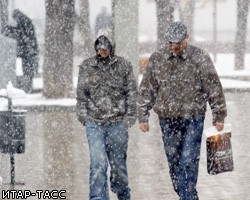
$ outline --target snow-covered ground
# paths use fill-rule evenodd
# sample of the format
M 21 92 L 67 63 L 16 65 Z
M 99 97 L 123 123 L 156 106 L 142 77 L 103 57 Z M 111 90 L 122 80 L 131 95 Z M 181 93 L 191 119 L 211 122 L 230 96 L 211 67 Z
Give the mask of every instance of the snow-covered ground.
M 229 76 L 227 77 L 233 76 L 237 77 L 238 76 L 250 76 L 250 54 L 246 54 L 245 57 L 245 69 L 243 70 L 234 70 L 234 54 L 218 54 L 217 57 L 215 64 L 217 71 L 220 76 Z M 211 55 L 211 56 L 213 60 L 213 55 Z
M 250 80 L 250 54 L 246 54 L 245 57 L 245 69 L 243 70 L 235 70 L 234 67 L 234 54 L 218 54 L 217 57 L 215 64 L 216 69 L 220 77 L 224 77 L 220 79 L 222 80 L 221 81 L 224 89 L 245 89 L 243 88 L 249 89 L 250 87 L 250 81 L 242 81 L 243 76 L 244 77 L 248 77 L 248 80 Z M 211 54 L 211 56 L 213 60 L 213 56 Z

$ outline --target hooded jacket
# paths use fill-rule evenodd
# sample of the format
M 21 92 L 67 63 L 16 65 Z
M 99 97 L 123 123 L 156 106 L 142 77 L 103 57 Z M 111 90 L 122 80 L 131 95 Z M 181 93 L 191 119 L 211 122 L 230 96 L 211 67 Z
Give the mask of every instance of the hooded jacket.
M 212 111 L 213 118 L 213 122 L 220 121 L 218 122 L 223 122 L 227 114 L 226 103 L 221 83 L 211 59 L 209 55 L 204 51 L 194 46 L 188 45 L 181 55 L 174 57 L 167 48 L 161 49 L 151 55 L 147 68 L 139 88 L 138 115 L 140 123 L 148 122 L 149 115 L 149 111 L 152 107 L 156 113 L 161 117 L 166 118 L 188 118 L 195 115 L 204 114 L 206 111 L 207 102 L 209 103 Z
M 96 55 L 95 56 L 85 60 L 80 64 L 77 89 L 77 101 L 76 110 L 78 119 L 84 126 L 87 121 L 93 121 L 102 124 L 109 124 L 113 122 L 122 122 L 130 127 L 135 123 L 136 117 L 136 84 L 131 63 L 121 57 L 114 55 L 114 43 L 109 32 L 100 33 L 100 34 L 97 38 L 101 35 L 105 36 L 109 41 L 111 45 L 110 57 L 104 59 L 99 56 L 96 46 L 98 43 L 97 39 L 95 42 Z

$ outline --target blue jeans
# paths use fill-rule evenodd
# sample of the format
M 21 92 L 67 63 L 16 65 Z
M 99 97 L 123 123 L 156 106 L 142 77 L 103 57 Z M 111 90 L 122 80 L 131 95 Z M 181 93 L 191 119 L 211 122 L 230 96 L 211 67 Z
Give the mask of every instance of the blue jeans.
M 188 119 L 178 118 L 160 118 L 160 124 L 164 146 L 165 152 L 168 162 L 170 175 L 174 188 L 176 192 L 179 196 L 181 200 L 198 200 L 198 194 L 196 188 L 197 181 L 198 177 L 199 164 L 202 135 L 204 123 L 204 114 L 198 116 L 192 117 Z
M 86 130 L 89 147 L 90 157 L 90 178 L 89 182 L 90 186 L 89 200 L 109 200 L 108 186 L 107 179 L 107 175 L 108 161 L 110 165 L 110 184 L 112 192 L 116 193 L 119 200 L 130 200 L 130 189 L 128 185 L 128 179 L 126 161 L 127 156 L 128 140 L 128 129 L 122 123 L 118 122 L 107 125 L 101 125 L 94 122 L 86 122 Z

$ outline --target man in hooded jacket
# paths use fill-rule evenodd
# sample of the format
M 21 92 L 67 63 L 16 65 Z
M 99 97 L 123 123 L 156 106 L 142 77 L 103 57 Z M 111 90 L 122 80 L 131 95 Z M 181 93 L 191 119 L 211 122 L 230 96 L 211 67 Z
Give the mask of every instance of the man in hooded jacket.
M 109 200 L 107 177 L 107 168 L 109 163 L 111 168 L 110 175 L 111 190 L 116 193 L 119 200 L 130 200 L 130 189 L 128 183 L 128 178 L 126 162 L 128 143 L 128 128 L 134 124 L 136 119 L 136 84 L 131 63 L 122 58 L 114 54 L 114 44 L 111 36 L 111 32 L 107 31 L 103 31 L 97 38 L 94 45 L 96 52 L 95 56 L 83 61 L 79 67 L 79 72 L 77 90 L 77 103 L 76 108 L 78 120 L 85 126 L 89 146 L 90 158 L 90 178 L 89 182 L 90 186 L 89 199 L 92 200 L 96 199 Z

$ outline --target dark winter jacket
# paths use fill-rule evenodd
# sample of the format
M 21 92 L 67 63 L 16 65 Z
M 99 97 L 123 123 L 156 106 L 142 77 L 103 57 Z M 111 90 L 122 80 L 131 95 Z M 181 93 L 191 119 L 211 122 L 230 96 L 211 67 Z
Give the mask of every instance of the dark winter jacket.
M 14 39 L 17 41 L 17 57 L 22 57 L 20 58 L 26 59 L 38 55 L 38 48 L 37 39 L 35 33 L 35 29 L 31 20 L 25 15 L 21 12 L 19 10 L 17 22 L 16 26 L 12 27 L 13 26 L 6 26 L 5 29 L 4 33 L 5 35 Z
M 79 67 L 79 72 L 77 90 L 77 104 L 76 108 L 78 120 L 84 125 L 88 120 L 103 124 L 107 124 L 119 121 L 130 127 L 135 123 L 136 117 L 136 85 L 132 65 L 122 57 L 117 56 L 112 52 L 111 56 L 104 61 L 97 55 L 82 62 L 82 63 Z
M 161 117 L 170 118 L 188 118 L 188 117 L 200 114 L 204 114 L 206 111 L 207 102 L 209 103 L 212 110 L 213 118 L 213 122 L 218 121 L 223 122 L 227 114 L 225 99 L 220 81 L 210 56 L 204 51 L 194 46 L 188 45 L 180 56 L 174 57 L 167 48 L 162 49 L 152 54 L 149 60 L 149 63 L 140 85 L 138 107 L 139 122 L 148 122 L 149 115 L 149 111 L 152 107 L 156 113 Z
M 23 72 L 25 76 L 33 77 L 37 72 L 38 68 L 38 48 L 37 39 L 35 33 L 35 29 L 31 20 L 19 10 L 14 10 L 14 11 L 16 18 L 16 22 L 17 22 L 16 26 L 6 26 L 4 29 L 4 35 L 12 38 L 16 40 L 17 44 L 17 57 L 21 57 L 22 61 Z

